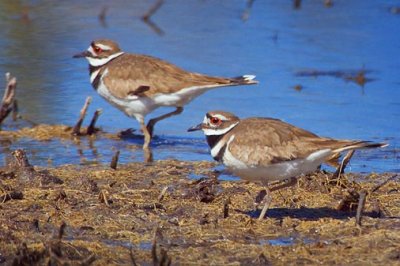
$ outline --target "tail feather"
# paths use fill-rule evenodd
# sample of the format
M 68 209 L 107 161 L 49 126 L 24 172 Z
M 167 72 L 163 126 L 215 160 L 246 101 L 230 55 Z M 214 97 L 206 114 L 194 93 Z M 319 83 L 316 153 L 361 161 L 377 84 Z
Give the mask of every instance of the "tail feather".
M 350 144 L 343 147 L 338 148 L 332 151 L 334 153 L 338 153 L 349 150 L 356 149 L 361 149 L 378 148 L 382 148 L 387 146 L 390 144 L 384 143 L 376 143 L 369 141 L 360 141 L 351 143 Z
M 258 81 L 254 79 L 257 77 L 254 75 L 242 75 L 244 76 L 235 77 L 230 79 L 231 83 L 238 84 L 236 85 L 249 84 L 258 84 Z

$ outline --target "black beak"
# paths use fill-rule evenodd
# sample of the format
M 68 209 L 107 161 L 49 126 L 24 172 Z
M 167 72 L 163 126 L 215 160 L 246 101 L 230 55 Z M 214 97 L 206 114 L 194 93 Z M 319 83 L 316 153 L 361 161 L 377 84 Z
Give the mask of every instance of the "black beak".
M 74 55 L 73 58 L 91 57 L 89 56 L 91 56 L 91 53 L 90 52 L 86 50 L 86 51 L 79 53 Z
M 201 123 L 195 126 L 193 126 L 186 130 L 189 132 L 195 131 L 202 130 L 202 125 L 204 124 Z

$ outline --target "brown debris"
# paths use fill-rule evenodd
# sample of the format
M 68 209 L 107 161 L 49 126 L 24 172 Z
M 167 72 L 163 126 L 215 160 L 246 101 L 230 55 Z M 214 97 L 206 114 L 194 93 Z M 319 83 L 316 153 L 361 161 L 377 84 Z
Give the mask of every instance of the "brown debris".
M 16 99 L 14 99 L 12 109 L 12 117 L 13 121 L 16 121 L 17 120 L 19 116 L 18 113 L 19 111 L 18 107 L 18 103 Z
M 216 195 L 216 186 L 219 182 L 217 180 L 210 178 L 206 178 L 208 179 L 204 179 L 197 184 L 195 188 L 196 194 L 197 197 L 200 202 L 209 203 L 213 201 L 215 199 Z
M 325 7 L 329 7 L 328 8 L 333 6 L 334 5 L 333 0 L 324 0 L 324 3 Z
M 293 87 L 294 89 L 295 90 L 299 92 L 303 90 L 303 86 L 299 84 L 298 84 Z
M 231 201 L 229 197 L 228 199 L 224 201 L 223 210 L 223 217 L 224 219 L 229 217 L 229 204 L 231 204 Z
M 171 265 L 172 260 L 171 259 L 168 255 L 166 250 L 163 248 L 158 246 L 157 241 L 158 238 L 162 238 L 162 236 L 159 228 L 157 228 L 154 234 L 153 242 L 151 252 L 153 260 L 153 265 L 156 266 L 167 266 Z M 158 250 L 159 248 L 159 252 Z
M 363 190 L 359 192 L 359 200 L 356 215 L 356 225 L 357 225 L 361 226 L 361 222 L 362 216 L 365 206 L 366 201 L 367 191 Z
M 35 181 L 26 186 L 16 178 L 1 177 L 0 197 L 12 191 L 23 191 L 23 199 L 0 203 L 0 242 L 2 259 L 7 266 L 14 262 L 45 265 L 53 264 L 78 265 L 93 262 L 98 265 L 116 264 L 157 265 L 167 265 L 171 263 L 178 265 L 295 265 L 299 264 L 354 265 L 372 262 L 381 265 L 390 265 L 396 262 L 397 252 L 400 247 L 400 237 L 397 232 L 400 228 L 400 184 L 392 175 L 374 174 L 363 177 L 350 174 L 342 174 L 340 183 L 329 179 L 329 173 L 320 172 L 300 178 L 297 186 L 272 192 L 273 200 L 268 212 L 268 219 L 256 220 L 259 212 L 254 212 L 254 199 L 263 186 L 251 182 L 221 181 L 217 182 L 215 178 L 189 179 L 191 175 L 214 177 L 214 163 L 164 160 L 145 166 L 141 163 L 121 164 L 116 172 L 107 165 L 75 166 L 68 165 L 52 168 L 33 168 L 38 172 L 45 171 L 64 180 L 63 185 L 51 184 L 43 187 Z M 362 227 L 353 227 L 359 200 L 359 193 L 363 190 L 368 192 L 362 214 Z M 352 211 L 335 209 L 337 203 L 349 193 L 354 197 Z M 207 203 L 200 201 L 199 194 L 202 189 L 212 190 L 213 200 Z M 358 184 L 351 181 L 360 179 L 364 180 Z M 378 185 L 389 179 L 384 186 Z
M 12 172 L 17 179 L 22 182 L 38 182 L 42 185 L 47 185 L 52 183 L 55 184 L 62 184 L 63 182 L 61 179 L 52 175 L 47 171 L 36 171 L 32 165 L 30 164 L 28 159 L 24 150 L 18 149 L 12 152 L 13 159 L 7 167 L 8 168 L 7 173 Z
M 82 124 L 87 112 L 87 110 L 91 102 L 92 98 L 90 97 L 91 96 L 87 97 L 83 106 L 80 112 L 80 114 L 79 118 L 77 122 L 73 128 L 72 133 L 72 135 L 81 135 L 80 129 L 81 129 Z
M 99 129 L 95 128 L 95 125 L 97 121 L 99 116 L 101 115 L 102 111 L 102 109 L 97 109 L 94 113 L 93 117 L 86 131 L 86 135 L 91 135 L 97 132 L 98 130 Z
M 163 35 L 165 33 L 151 20 L 151 16 L 152 16 L 160 9 L 164 2 L 164 0 L 157 0 L 157 2 L 152 6 L 150 8 L 142 17 L 142 21 L 145 23 L 154 31 L 159 35 Z
M 6 190 L 5 194 L 0 196 L 0 203 L 4 203 L 10 200 L 19 200 L 23 199 L 23 193 L 20 191 L 13 191 L 7 192 Z
M 310 77 L 329 76 L 343 79 L 345 81 L 349 81 L 353 82 L 357 84 L 361 87 L 363 88 L 365 84 L 374 80 L 374 79 L 366 77 L 368 73 L 372 72 L 371 70 L 367 70 L 363 68 L 362 69 L 354 71 L 344 71 L 340 70 L 334 71 L 330 71 L 312 70 L 314 69 L 308 70 L 298 71 L 295 76 L 306 77 Z
M 17 82 L 16 78 L 11 76 L 10 73 L 6 73 L 5 78 L 6 76 L 6 86 L 3 98 L 1 103 L 0 110 L 0 126 L 2 123 L 9 114 L 13 109 L 13 107 L 15 99 L 15 93 Z
M 301 0 L 293 0 L 293 8 L 296 9 L 300 9 L 301 7 Z
M 99 194 L 98 198 L 100 202 L 105 204 L 108 207 L 110 207 L 110 205 L 112 202 L 113 201 L 109 199 L 108 196 L 109 193 L 105 190 L 101 190 Z
M 255 0 L 247 0 L 246 5 L 246 7 L 242 14 L 241 19 L 242 17 L 242 21 L 247 21 L 249 18 L 252 6 Z
M 120 153 L 120 152 L 118 149 L 113 156 L 110 164 L 110 168 L 115 170 L 117 169 L 118 161 Z
M 107 27 L 106 19 L 106 15 L 108 10 L 108 6 L 103 6 L 98 16 L 98 18 L 100 22 L 100 23 L 103 27 Z

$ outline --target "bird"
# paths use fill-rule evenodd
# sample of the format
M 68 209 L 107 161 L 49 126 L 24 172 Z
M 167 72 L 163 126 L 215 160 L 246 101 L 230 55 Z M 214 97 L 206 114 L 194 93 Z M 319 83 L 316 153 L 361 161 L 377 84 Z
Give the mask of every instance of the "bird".
M 258 84 L 254 75 L 245 75 L 231 78 L 217 77 L 187 71 L 175 65 L 161 59 L 147 55 L 126 53 L 121 50 L 117 42 L 107 39 L 99 39 L 91 42 L 87 50 L 72 56 L 76 58 L 86 58 L 89 63 L 90 82 L 95 90 L 110 103 L 130 117 L 136 118 L 144 135 L 143 149 L 148 148 L 153 135 L 154 125 L 158 122 L 169 117 L 180 114 L 184 106 L 198 96 L 211 89 L 220 87 Z M 145 126 L 145 116 L 159 107 L 175 107 L 175 110 L 152 119 Z
M 267 187 L 270 182 L 289 180 L 285 185 L 280 185 L 277 189 L 296 184 L 296 177 L 312 173 L 318 169 L 320 165 L 338 157 L 342 152 L 360 149 L 385 147 L 389 144 L 358 140 L 346 140 L 321 137 L 311 132 L 274 118 L 254 117 L 241 119 L 232 113 L 224 111 L 208 111 L 201 123 L 188 129 L 188 131 L 202 130 L 206 137 L 213 159 L 225 165 L 231 173 L 245 180 L 260 182 L 266 187 L 267 195 L 271 192 Z M 264 218 L 271 200 L 267 200 L 259 217 L 260 220 Z

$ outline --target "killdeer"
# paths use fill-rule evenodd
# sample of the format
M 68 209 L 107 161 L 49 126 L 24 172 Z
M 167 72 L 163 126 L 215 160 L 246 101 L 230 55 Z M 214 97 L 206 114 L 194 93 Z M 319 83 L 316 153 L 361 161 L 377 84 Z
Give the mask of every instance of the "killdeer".
M 297 176 L 314 172 L 323 163 L 333 158 L 337 158 L 341 152 L 359 149 L 385 147 L 386 143 L 373 143 L 368 141 L 348 140 L 342 140 L 320 137 L 315 134 L 277 119 L 269 118 L 254 118 L 240 119 L 232 113 L 221 111 L 211 111 L 206 114 L 202 123 L 187 130 L 190 131 L 203 130 L 211 150 L 211 154 L 214 159 L 222 163 L 234 174 L 246 180 L 262 182 L 266 186 L 273 181 L 292 179 L 286 185 L 277 187 L 280 188 L 294 184 Z M 259 218 L 263 218 L 271 201 L 267 201 Z
M 92 41 L 87 50 L 74 56 L 76 58 L 85 57 L 89 63 L 90 81 L 95 90 L 109 102 L 130 117 L 135 117 L 140 124 L 145 137 L 144 148 L 147 148 L 152 137 L 154 125 L 159 121 L 174 115 L 180 114 L 183 110 L 183 106 L 187 104 L 196 97 L 213 88 L 230 86 L 254 84 L 258 83 L 253 75 L 248 75 L 232 78 L 214 77 L 192 72 L 186 71 L 174 65 L 160 59 L 145 55 L 124 53 L 116 42 L 104 39 Z M 146 115 L 161 106 L 176 107 L 176 110 L 158 117 L 151 119 L 145 127 L 144 120 Z

